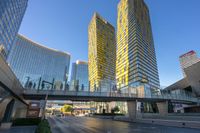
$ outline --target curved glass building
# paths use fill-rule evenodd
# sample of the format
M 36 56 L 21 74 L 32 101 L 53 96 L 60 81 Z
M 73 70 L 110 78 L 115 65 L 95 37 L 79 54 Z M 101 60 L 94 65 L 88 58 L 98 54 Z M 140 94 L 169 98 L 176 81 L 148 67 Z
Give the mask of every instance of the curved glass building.
M 8 62 L 10 66 L 22 84 L 25 88 L 34 89 L 64 89 L 68 79 L 69 68 L 70 62 L 70 54 L 52 49 L 46 47 L 32 41 L 28 39 L 21 35 L 17 35 L 16 39 L 13 45 L 12 49 L 8 58 Z
M 24 15 L 28 4 L 28 0 L 0 0 L 0 55 L 1 55 L 6 59 L 10 50 L 11 50 L 12 45 L 17 34 L 22 21 Z

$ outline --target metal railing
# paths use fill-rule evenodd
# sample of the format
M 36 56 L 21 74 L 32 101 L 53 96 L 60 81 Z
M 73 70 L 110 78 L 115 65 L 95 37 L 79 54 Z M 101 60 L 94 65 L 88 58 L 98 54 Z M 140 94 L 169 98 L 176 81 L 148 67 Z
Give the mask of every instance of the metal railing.
M 24 92 L 24 94 L 31 95 L 47 95 L 62 96 L 66 96 L 83 97 L 95 97 L 99 98 L 103 97 L 114 98 L 133 98 L 138 99 L 136 98 L 145 99 L 149 99 L 172 100 L 188 101 L 193 102 L 198 102 L 198 99 L 190 96 L 188 95 L 169 94 L 165 94 L 149 95 L 141 94 L 134 93 L 136 94 L 131 93 L 127 93 L 111 92 L 99 92 L 81 91 L 76 91 L 58 90 L 35 90 L 25 89 Z

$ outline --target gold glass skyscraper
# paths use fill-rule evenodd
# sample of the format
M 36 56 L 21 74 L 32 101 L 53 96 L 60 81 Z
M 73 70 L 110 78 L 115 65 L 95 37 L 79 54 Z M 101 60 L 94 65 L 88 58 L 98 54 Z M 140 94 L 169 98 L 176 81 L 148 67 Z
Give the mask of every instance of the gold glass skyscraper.
M 143 0 L 121 0 L 118 5 L 117 31 L 117 43 L 116 66 L 116 74 L 117 86 L 120 88 L 128 86 L 138 86 L 144 83 L 149 85 L 151 87 L 155 88 L 159 88 L 159 78 L 158 74 L 156 57 L 155 52 L 154 43 L 153 39 L 150 19 L 149 12 L 147 5 L 145 4 Z
M 114 80 L 115 82 L 115 74 L 116 50 L 115 35 L 115 31 L 114 27 L 97 13 L 94 13 L 93 17 L 89 25 L 88 30 L 88 65 L 90 90 L 93 91 L 107 91 L 105 90 Z

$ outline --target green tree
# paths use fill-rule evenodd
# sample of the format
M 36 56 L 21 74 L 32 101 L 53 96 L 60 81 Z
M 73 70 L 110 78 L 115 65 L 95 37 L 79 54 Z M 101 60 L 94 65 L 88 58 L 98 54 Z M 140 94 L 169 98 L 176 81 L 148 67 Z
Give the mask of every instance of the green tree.
M 64 105 L 62 111 L 65 112 L 72 112 L 73 108 L 71 105 Z
M 111 113 L 114 114 L 115 112 L 119 112 L 120 110 L 118 106 L 115 106 L 115 107 L 111 109 Z

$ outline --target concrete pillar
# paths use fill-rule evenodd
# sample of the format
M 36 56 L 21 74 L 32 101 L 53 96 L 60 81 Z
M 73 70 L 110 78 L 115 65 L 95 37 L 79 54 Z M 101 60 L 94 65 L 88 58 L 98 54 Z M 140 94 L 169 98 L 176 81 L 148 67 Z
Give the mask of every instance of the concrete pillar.
M 16 101 L 15 106 L 14 104 L 13 114 L 12 114 L 14 119 L 19 118 L 26 118 L 27 110 L 27 106 L 19 101 Z
M 3 99 L 0 103 L 0 122 L 3 118 L 5 113 L 6 108 L 8 104 L 12 99 L 12 97 L 7 97 Z
M 0 128 L 3 129 L 8 129 L 10 128 L 12 124 L 11 119 L 12 119 L 13 107 L 15 103 L 15 99 L 13 99 L 9 97 L 5 99 L 0 103 L 1 108 L 2 106 L 3 108 L 3 109 L 1 113 L 2 116 L 3 114 L 2 119 L 1 127 Z
M 135 120 L 136 119 L 137 111 L 137 101 L 128 101 L 127 104 L 129 117 L 131 120 Z
M 15 113 L 15 118 L 26 118 L 27 112 L 27 107 L 20 107 L 19 109 L 18 107 Z
M 14 98 L 10 96 L 5 98 L 0 102 L 0 121 L 2 121 L 1 126 L 0 128 L 5 129 L 7 129 L 11 127 L 12 123 L 10 120 L 14 118 L 14 119 L 17 118 L 25 118 L 26 116 L 27 109 L 26 105 L 25 105 L 19 101 L 14 99 Z M 10 105 L 9 109 L 8 106 L 11 102 L 13 100 L 14 100 L 13 103 L 15 105 Z M 4 120 L 4 121 L 1 120 L 5 119 Z M 7 109 L 7 113 L 6 111 Z
M 168 113 L 168 101 L 163 101 L 165 102 L 157 102 L 157 106 L 159 111 L 160 116 L 166 116 Z

